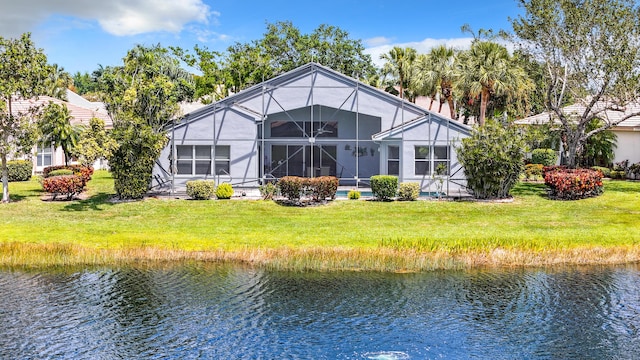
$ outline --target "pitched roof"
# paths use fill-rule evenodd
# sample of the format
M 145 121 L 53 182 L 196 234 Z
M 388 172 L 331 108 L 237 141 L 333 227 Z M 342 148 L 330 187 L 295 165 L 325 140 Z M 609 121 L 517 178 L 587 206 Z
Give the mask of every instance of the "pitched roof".
M 418 118 L 413 118 L 405 122 L 405 124 L 412 123 L 416 120 L 428 118 L 430 114 L 435 116 L 442 121 L 447 121 L 466 131 L 470 131 L 471 128 L 457 121 L 450 118 L 447 103 L 442 110 L 443 114 L 428 110 L 424 107 L 418 105 L 405 100 L 362 82 L 358 80 L 327 67 L 314 62 L 311 62 L 304 65 L 241 91 L 216 102 L 200 108 L 190 113 L 185 114 L 181 123 L 177 127 L 183 126 L 191 120 L 197 118 L 210 111 L 236 105 L 236 109 L 243 111 L 249 111 L 237 105 L 244 100 L 255 96 L 263 91 L 263 89 L 272 89 L 305 75 L 312 71 L 318 71 L 341 80 L 368 92 L 386 100 L 387 101 L 401 105 L 403 109 L 419 114 Z M 253 114 L 255 116 L 259 118 L 260 114 Z M 424 100 L 425 105 L 428 102 Z
M 104 121 L 107 129 L 112 128 L 113 124 L 112 120 L 105 109 L 94 108 L 92 109 L 77 105 L 72 103 L 48 96 L 39 96 L 38 98 L 24 99 L 17 99 L 12 102 L 12 111 L 14 115 L 28 112 L 30 107 L 39 106 L 46 106 L 51 102 L 60 105 L 66 105 L 72 117 L 71 122 L 73 124 L 77 124 L 88 125 L 91 118 L 95 117 Z
M 593 112 L 598 113 L 598 117 L 609 123 L 616 123 L 620 121 L 625 117 L 634 114 L 640 113 L 640 102 L 633 102 L 626 105 L 625 107 L 617 108 L 610 103 L 604 101 L 600 101 L 594 105 Z M 545 112 L 515 121 L 518 124 L 544 124 L 553 121 L 558 122 L 557 117 L 553 112 Z M 579 102 L 562 108 L 563 114 L 574 114 L 579 116 L 585 112 L 587 106 L 583 102 Z M 635 115 L 617 124 L 614 128 L 630 129 L 640 127 L 640 115 Z

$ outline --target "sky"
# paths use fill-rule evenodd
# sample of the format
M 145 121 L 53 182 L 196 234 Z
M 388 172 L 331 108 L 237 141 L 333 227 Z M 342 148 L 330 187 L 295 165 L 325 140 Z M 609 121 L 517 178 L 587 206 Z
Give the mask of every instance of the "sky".
M 475 32 L 479 29 L 512 30 L 509 19 L 517 17 L 522 11 L 515 0 L 478 1 L 474 0 L 419 0 L 399 2 L 390 0 L 346 0 L 298 1 L 277 0 L 263 1 L 243 0 L 0 0 L 0 37 L 16 38 L 25 32 L 30 32 L 37 47 L 43 49 L 50 63 L 56 63 L 72 74 L 76 72 L 91 72 L 100 66 L 120 65 L 127 51 L 137 44 L 150 45 L 177 46 L 190 50 L 197 45 L 222 52 L 235 42 L 245 43 L 262 38 L 266 30 L 266 24 L 289 20 L 304 33 L 310 33 L 321 24 L 336 26 L 348 32 L 351 39 L 361 40 L 376 65 L 380 66 L 380 54 L 388 52 L 393 46 L 411 47 L 424 54 L 434 45 L 444 44 L 458 48 L 468 47 L 472 35 L 460 31 L 462 24 L 469 24 Z

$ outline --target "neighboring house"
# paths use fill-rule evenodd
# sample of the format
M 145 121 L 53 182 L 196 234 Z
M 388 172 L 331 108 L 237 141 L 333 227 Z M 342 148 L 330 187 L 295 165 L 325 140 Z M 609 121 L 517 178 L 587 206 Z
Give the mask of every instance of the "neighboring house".
M 105 128 L 112 129 L 112 121 L 102 103 L 95 103 L 87 101 L 78 95 L 68 90 L 67 94 L 69 101 L 65 101 L 47 96 L 40 96 L 36 99 L 17 100 L 12 102 L 12 109 L 15 114 L 27 112 L 28 109 L 33 106 L 45 106 L 52 102 L 61 105 L 66 105 L 72 117 L 71 123 L 74 124 L 88 125 L 91 118 L 96 117 L 102 119 L 105 123 Z M 64 154 L 61 148 L 54 148 L 49 144 L 39 143 L 34 149 L 31 157 L 25 157 L 33 159 L 34 166 L 33 173 L 41 173 L 46 166 L 64 165 Z M 106 166 L 106 162 L 100 160 L 93 166 L 100 168 Z
M 640 116 L 632 116 L 625 120 L 619 123 L 618 122 L 629 115 L 640 112 L 640 103 L 631 103 L 622 110 L 605 110 L 604 104 L 596 104 L 595 109 L 601 108 L 600 118 L 609 123 L 618 123 L 610 129 L 617 137 L 617 146 L 614 152 L 614 163 L 629 160 L 629 164 L 640 163 Z M 536 125 L 545 124 L 551 121 L 558 122 L 556 116 L 550 112 L 546 112 L 515 121 L 517 124 Z M 585 106 L 581 104 L 573 104 L 562 109 L 565 114 L 582 114 L 585 110 Z
M 184 189 L 186 181 L 197 179 L 214 179 L 216 183 L 227 182 L 237 187 L 255 187 L 267 180 L 277 179 L 287 175 L 308 177 L 337 176 L 341 186 L 368 187 L 370 177 L 379 174 L 397 175 L 400 182 L 418 182 L 423 191 L 435 191 L 438 183 L 434 171 L 439 165 L 444 168 L 442 190 L 451 195 L 462 194 L 466 183 L 462 168 L 457 159 L 455 145 L 472 131 L 469 127 L 420 107 L 315 63 L 310 63 L 185 115 L 178 124 L 169 129 L 170 141 L 154 167 L 152 185 L 153 190 L 168 191 Z

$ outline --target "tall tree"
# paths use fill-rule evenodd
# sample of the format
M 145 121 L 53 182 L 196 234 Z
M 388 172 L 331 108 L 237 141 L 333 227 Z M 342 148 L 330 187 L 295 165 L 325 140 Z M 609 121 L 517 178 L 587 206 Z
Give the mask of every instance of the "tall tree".
M 409 82 L 414 69 L 414 65 L 417 55 L 417 53 L 415 49 L 409 47 L 403 48 L 396 46 L 387 53 L 381 54 L 380 59 L 385 61 L 382 70 L 382 74 L 386 77 L 390 77 L 393 82 L 392 84 L 399 87 L 399 95 L 401 98 L 405 98 L 405 90 L 410 87 Z
M 567 165 L 574 167 L 587 139 L 633 116 L 640 115 L 640 111 L 629 110 L 628 105 L 638 100 L 638 87 L 640 74 L 640 11 L 637 2 L 629 0 L 520 0 L 519 5 L 525 10 L 523 14 L 511 20 L 520 48 L 545 65 L 547 90 L 546 95 L 546 107 L 561 124 L 563 135 L 564 160 Z M 579 113 L 567 111 L 566 105 L 575 100 L 581 107 Z M 588 131 L 586 126 L 595 118 L 603 120 L 600 126 Z M 619 116 L 606 116 L 617 112 Z
M 510 97 L 523 97 L 530 91 L 533 86 L 531 81 L 521 67 L 513 60 L 505 47 L 497 43 L 489 41 L 475 41 L 469 50 L 461 54 L 460 69 L 460 86 L 473 98 L 480 95 L 480 108 L 477 122 L 480 126 L 484 125 L 488 103 L 493 96 L 506 95 Z
M 62 67 L 57 64 L 54 64 L 51 66 L 52 70 L 49 75 L 45 81 L 46 91 L 46 95 L 62 100 L 67 101 L 67 94 L 66 90 L 73 86 L 73 79 L 71 75 L 67 72 Z
M 65 165 L 67 165 L 72 155 L 72 151 L 78 143 L 79 137 L 82 130 L 80 126 L 72 126 L 71 121 L 72 117 L 66 105 L 61 105 L 51 102 L 43 108 L 43 111 L 39 122 L 39 126 L 43 143 L 52 144 L 54 148 L 61 147 L 65 156 Z
M 109 159 L 117 194 L 122 198 L 141 198 L 146 192 L 151 179 L 152 168 L 167 140 L 166 127 L 175 120 L 179 110 L 179 102 L 191 99 L 194 93 L 193 76 L 180 67 L 180 61 L 167 50 L 159 45 L 148 47 L 137 45 L 126 54 L 123 66 L 104 68 L 99 80 L 103 97 L 114 123 L 112 134 L 118 145 Z
M 0 37 L 0 152 L 2 180 L 3 188 L 2 202 L 9 202 L 9 196 L 7 159 L 10 155 L 30 152 L 35 142 L 36 128 L 33 114 L 39 110 L 33 107 L 26 109 L 13 109 L 13 101 L 17 99 L 28 99 L 45 93 L 45 79 L 49 76 L 50 68 L 47 64 L 47 59 L 42 49 L 37 49 L 31 39 L 30 34 L 26 33 L 18 39 L 7 39 Z
M 431 49 L 429 53 L 423 57 L 419 57 L 420 61 L 417 62 L 418 71 L 416 75 L 419 83 L 429 84 L 426 87 L 431 87 L 440 96 L 440 106 L 438 111 L 441 112 L 443 104 L 447 102 L 450 109 L 450 115 L 452 119 L 456 118 L 453 89 L 454 84 L 458 76 L 456 69 L 456 53 L 454 49 L 441 45 Z
M 89 120 L 89 126 L 83 129 L 80 135 L 80 139 L 73 150 L 74 156 L 76 156 L 81 164 L 85 166 L 92 166 L 98 159 L 103 158 L 105 159 L 110 157 L 117 146 L 113 138 L 111 138 L 105 129 L 105 124 L 103 120 L 94 117 Z

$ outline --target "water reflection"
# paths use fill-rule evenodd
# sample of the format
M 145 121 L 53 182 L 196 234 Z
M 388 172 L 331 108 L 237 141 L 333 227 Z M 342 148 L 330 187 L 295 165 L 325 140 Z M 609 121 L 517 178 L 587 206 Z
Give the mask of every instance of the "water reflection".
M 75 268 L 36 270 L 2 269 L 0 276 L 0 358 L 124 358 L 129 358 L 374 359 L 484 358 L 501 359 L 526 358 L 634 358 L 640 351 L 640 272 L 638 266 L 547 269 L 433 272 L 420 274 L 281 272 L 218 264 L 184 264 L 171 266 L 116 268 Z

